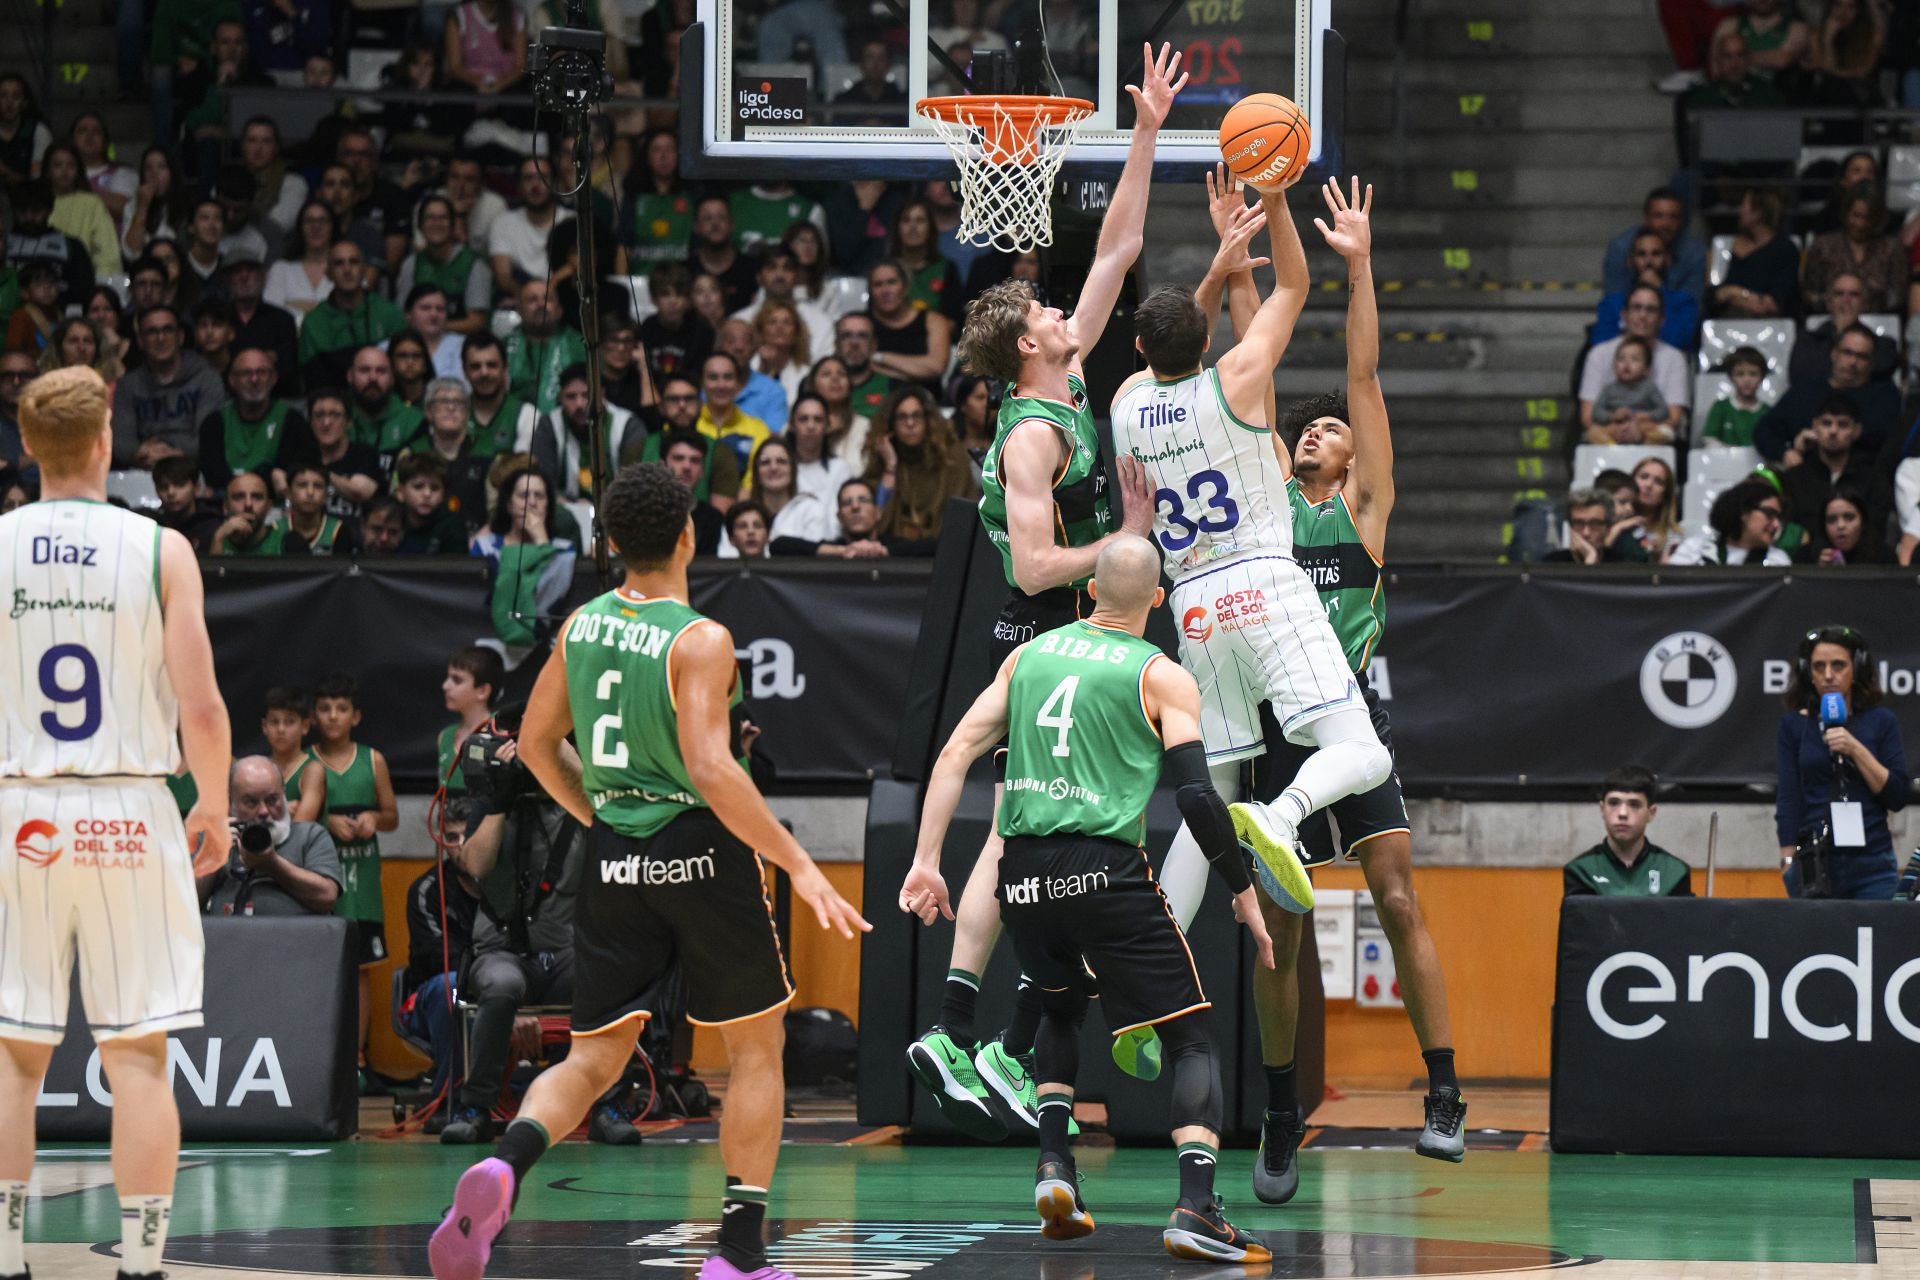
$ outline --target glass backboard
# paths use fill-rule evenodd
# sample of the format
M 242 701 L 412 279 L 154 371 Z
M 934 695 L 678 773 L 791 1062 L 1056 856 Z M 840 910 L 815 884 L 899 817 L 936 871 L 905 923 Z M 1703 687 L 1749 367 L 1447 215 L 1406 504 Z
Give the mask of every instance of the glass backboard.
M 1123 86 L 1138 79 L 1143 42 L 1173 43 L 1190 78 L 1157 142 L 1157 176 L 1189 178 L 1218 159 L 1217 130 L 1226 110 L 1247 93 L 1278 92 L 1298 100 L 1314 125 L 1314 162 L 1337 159 L 1343 84 L 1342 46 L 1330 27 L 1330 0 L 766 0 L 698 0 L 698 22 L 682 40 L 682 148 L 685 165 L 694 176 L 820 178 L 946 176 L 953 167 L 931 124 L 912 107 L 919 98 L 965 92 L 977 60 L 1018 40 L 1042 36 L 1051 91 L 1092 101 L 1096 106 L 1068 160 L 1069 171 L 1116 171 L 1125 158 L 1135 111 Z

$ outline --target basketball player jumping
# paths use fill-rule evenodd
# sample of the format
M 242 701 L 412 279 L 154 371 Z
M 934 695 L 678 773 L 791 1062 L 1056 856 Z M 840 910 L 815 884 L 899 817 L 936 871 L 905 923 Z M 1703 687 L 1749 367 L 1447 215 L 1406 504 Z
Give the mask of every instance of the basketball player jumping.
M 121 1208 L 120 1276 L 159 1280 L 180 1145 L 179 1116 L 167 1069 L 167 1032 L 202 1025 L 204 949 L 194 875 L 226 864 L 231 727 L 215 678 L 197 561 L 183 536 L 105 501 L 112 446 L 106 386 L 93 370 L 78 366 L 46 374 L 26 387 L 18 408 L 23 443 L 42 471 L 42 499 L 0 517 L 0 598 L 8 602 L 10 621 L 0 629 L 0 1201 L 0 1276 L 24 1280 L 23 1219 L 33 1163 L 36 1098 L 54 1050 L 66 1034 L 71 971 L 77 959 L 85 1014 L 113 1095 L 113 1170 Z M 199 796 L 184 824 L 167 785 L 183 747 Z
M 1350 196 L 1331 180 L 1323 191 L 1332 223 L 1315 220 L 1328 245 L 1345 260 L 1349 276 L 1346 394 L 1316 396 L 1292 405 L 1280 419 L 1280 438 L 1292 451 L 1294 479 L 1289 489 L 1296 558 L 1315 584 L 1382 742 L 1392 743 L 1387 712 L 1367 680 L 1367 665 L 1385 625 L 1381 557 L 1395 497 L 1390 429 L 1379 377 L 1379 319 L 1371 269 L 1370 186 L 1363 197 L 1356 179 Z M 1398 774 L 1330 805 L 1347 859 L 1359 861 L 1394 956 L 1396 974 L 1430 1077 L 1418 1154 L 1458 1162 L 1465 1156 L 1463 1125 L 1466 1108 L 1457 1085 L 1444 976 L 1413 891 L 1409 825 Z M 1277 957 L 1276 969 L 1257 971 L 1253 983 L 1270 1091 L 1262 1156 L 1255 1164 L 1255 1193 L 1271 1204 L 1291 1199 L 1300 1181 L 1295 1153 L 1304 1128 L 1290 1072 L 1299 1002 L 1295 966 L 1300 927 L 1298 917 L 1269 910 Z M 1274 736 L 1269 726 L 1268 753 L 1254 763 L 1255 796 L 1270 796 L 1286 784 L 1303 762 L 1301 748 Z M 1303 860 L 1312 867 L 1333 861 L 1337 847 L 1323 811 L 1303 826 Z M 1232 286 L 1230 310 L 1237 333 L 1252 320 L 1259 296 L 1249 273 Z
M 784 1116 L 783 1013 L 793 994 L 762 878 L 762 856 L 789 872 L 794 892 L 813 907 L 820 924 L 850 938 L 869 927 L 771 813 L 745 770 L 733 712 L 742 699 L 733 641 L 726 629 L 688 606 L 687 566 L 694 554 L 691 493 L 661 463 L 626 466 L 607 488 L 602 509 L 609 539 L 625 567 L 625 584 L 585 604 L 570 617 L 525 709 L 518 754 L 550 794 L 588 829 L 588 863 L 599 875 L 578 900 L 572 1049 L 564 1062 L 539 1075 L 491 1157 L 462 1174 L 452 1207 L 430 1240 L 429 1259 L 437 1280 L 478 1280 L 528 1172 L 554 1139 L 569 1134 L 630 1063 L 644 1019 L 643 994 L 680 961 L 688 986 L 689 1022 L 719 1028 L 732 1072 L 721 1123 L 720 1150 L 727 1174 L 717 1252 L 702 1263 L 699 1280 L 792 1280 L 766 1260 L 763 1226 Z M 580 757 L 562 746 L 569 731 L 582 748 Z
M 1187 76 L 1178 74 L 1182 55 L 1163 45 L 1157 57 L 1148 46 L 1140 86 L 1127 85 L 1137 109 L 1128 158 L 1101 227 L 1096 255 L 1072 317 L 1039 302 L 1026 282 L 1008 280 L 987 290 L 969 306 L 960 341 L 961 358 L 970 371 L 1011 384 L 999 411 L 996 437 L 983 461 L 980 517 L 1002 558 L 1010 596 L 995 624 L 988 650 L 996 667 L 1018 645 L 1081 614 L 1081 594 L 1099 554 L 1115 535 L 1102 451 L 1082 372 L 1082 354 L 1097 345 L 1140 250 L 1157 134 Z M 1001 1037 L 977 1048 L 974 1020 L 979 983 L 999 932 L 1000 905 L 993 896 L 1002 842 L 991 832 L 963 890 L 938 1023 L 908 1048 L 908 1064 L 949 1120 L 963 1132 L 989 1141 L 1004 1135 L 1003 1111 L 1028 1125 L 1037 1125 L 1031 1057 L 1041 1004 L 1029 981 L 1020 984 L 1014 1017 Z M 1122 461 L 1121 530 L 1141 536 L 1151 529 L 1152 503 L 1138 468 Z M 900 900 L 945 889 L 936 866 L 915 866 L 903 886 Z
M 1172 1137 L 1177 1150 L 1180 1193 L 1162 1240 L 1174 1256 L 1212 1262 L 1267 1263 L 1271 1252 L 1227 1222 L 1212 1188 L 1224 1107 L 1209 1010 L 1192 958 L 1140 847 L 1147 803 L 1164 772 L 1208 859 L 1234 894 L 1264 963 L 1271 963 L 1245 860 L 1225 805 L 1209 782 L 1200 736 L 1201 696 L 1193 678 L 1141 638 L 1149 615 L 1162 599 L 1157 551 L 1145 539 L 1123 534 L 1102 548 L 1090 588 L 1092 615 L 1046 631 L 1014 650 L 956 728 L 929 778 L 915 862 L 936 869 L 969 766 L 999 741 L 1007 741 L 1006 789 L 995 819 L 1005 849 L 998 862 L 998 895 L 1024 972 L 1043 993 L 1044 1013 L 1037 1049 L 1040 1149 L 1034 1198 L 1046 1238 L 1065 1241 L 1090 1235 L 1095 1224 L 1081 1197 L 1069 1137 L 1081 1026 L 1088 1008 L 1087 967 L 1098 974 L 1101 1003 L 1115 1035 L 1134 1027 L 1159 1026 L 1172 1076 Z M 936 875 L 902 902 L 926 923 L 952 912 Z

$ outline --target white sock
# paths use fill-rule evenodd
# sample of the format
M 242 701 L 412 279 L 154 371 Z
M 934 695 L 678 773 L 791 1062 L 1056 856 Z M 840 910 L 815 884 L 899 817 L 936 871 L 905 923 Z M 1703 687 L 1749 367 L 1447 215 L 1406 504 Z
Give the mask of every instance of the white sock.
M 0 1276 L 16 1276 L 27 1270 L 24 1255 L 24 1223 L 27 1201 L 28 1183 L 23 1181 L 0 1182 Z
M 161 1257 L 169 1225 L 172 1200 L 170 1196 L 121 1196 L 122 1235 L 121 1272 L 128 1275 L 140 1275 L 161 1271 Z
M 1302 763 L 1292 783 L 1270 807 L 1275 816 L 1297 826 L 1307 815 L 1351 794 L 1367 791 L 1383 782 L 1392 772 L 1392 756 L 1381 744 L 1366 712 L 1348 708 L 1313 722 L 1310 728 L 1318 748 Z

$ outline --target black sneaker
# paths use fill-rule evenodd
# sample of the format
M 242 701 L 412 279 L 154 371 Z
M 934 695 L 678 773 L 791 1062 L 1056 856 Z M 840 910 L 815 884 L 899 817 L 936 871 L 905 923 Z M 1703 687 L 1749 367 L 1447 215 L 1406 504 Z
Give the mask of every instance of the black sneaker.
M 1467 1109 L 1458 1089 L 1449 1087 L 1431 1091 L 1424 1098 L 1425 1125 L 1416 1146 L 1416 1154 L 1457 1163 L 1462 1162 L 1465 1154 L 1464 1119 Z
M 1169 1254 L 1184 1259 L 1215 1263 L 1238 1262 L 1252 1265 L 1271 1261 L 1271 1253 L 1262 1242 L 1242 1232 L 1226 1221 L 1220 1199 L 1216 1195 L 1200 1206 L 1182 1198 L 1173 1212 L 1163 1233 L 1163 1244 Z
M 1096 1225 L 1079 1194 L 1077 1172 L 1070 1161 L 1044 1161 L 1038 1166 L 1035 1189 L 1035 1207 L 1043 1222 L 1042 1236 L 1050 1240 L 1074 1240 L 1093 1234 Z
M 487 1142 L 493 1138 L 491 1116 L 479 1109 L 468 1105 L 453 1109 L 447 1116 L 444 1125 L 439 1134 L 439 1141 L 445 1145 L 471 1145 Z
M 1304 1121 L 1299 1110 L 1295 1108 L 1282 1113 L 1267 1112 L 1263 1124 L 1260 1148 L 1253 1170 L 1253 1188 L 1257 1198 L 1267 1204 L 1283 1204 L 1292 1199 L 1299 1189 L 1300 1179 L 1298 1148 L 1305 1134 Z
M 603 1104 L 595 1108 L 589 1128 L 588 1136 L 590 1141 L 607 1145 L 624 1146 L 641 1145 L 644 1137 L 627 1116 L 612 1104 Z

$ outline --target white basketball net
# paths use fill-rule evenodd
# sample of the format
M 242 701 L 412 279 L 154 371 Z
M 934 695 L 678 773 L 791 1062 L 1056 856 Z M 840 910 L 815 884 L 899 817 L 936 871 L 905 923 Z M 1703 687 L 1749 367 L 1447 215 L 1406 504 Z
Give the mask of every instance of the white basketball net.
M 1050 197 L 1054 181 L 1090 107 L 1063 104 L 1029 125 L 1023 113 L 1012 113 L 991 99 L 957 110 L 958 119 L 929 115 L 960 170 L 961 221 L 956 233 L 959 241 L 1015 253 L 1052 244 Z

